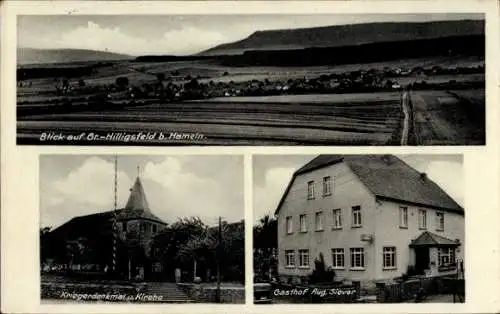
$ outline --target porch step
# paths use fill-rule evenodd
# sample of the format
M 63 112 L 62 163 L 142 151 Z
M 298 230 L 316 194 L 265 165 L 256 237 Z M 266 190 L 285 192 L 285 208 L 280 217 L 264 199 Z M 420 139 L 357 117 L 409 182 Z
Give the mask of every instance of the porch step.
M 377 295 L 364 295 L 362 296 L 361 296 L 356 300 L 357 302 L 366 303 L 377 303 Z
M 176 283 L 146 283 L 145 294 L 151 296 L 161 296 L 162 301 L 158 302 L 170 302 L 174 303 L 179 302 L 179 303 L 194 302 L 194 300 L 191 300 L 187 294 L 178 287 Z

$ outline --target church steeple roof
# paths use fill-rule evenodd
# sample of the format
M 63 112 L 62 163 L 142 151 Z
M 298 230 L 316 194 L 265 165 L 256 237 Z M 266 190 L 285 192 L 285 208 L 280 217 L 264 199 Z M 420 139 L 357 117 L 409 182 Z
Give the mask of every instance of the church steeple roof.
M 150 211 L 149 207 L 144 190 L 142 183 L 138 175 L 133 186 L 130 190 L 131 192 L 125 207 L 126 210 L 141 210 Z

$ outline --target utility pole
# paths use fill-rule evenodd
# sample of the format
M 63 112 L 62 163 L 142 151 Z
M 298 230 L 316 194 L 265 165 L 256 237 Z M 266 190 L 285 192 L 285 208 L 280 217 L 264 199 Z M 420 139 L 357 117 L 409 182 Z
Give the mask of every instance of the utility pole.
M 222 231 L 222 226 L 221 217 L 219 217 L 218 233 L 217 242 L 216 263 L 217 278 L 216 295 L 216 302 L 219 303 L 221 302 L 220 297 L 220 288 L 221 283 L 220 272 L 220 260 L 222 253 L 221 255 Z
M 118 238 L 117 231 L 118 233 L 117 226 L 117 155 L 115 155 L 114 164 L 114 201 L 113 222 L 113 238 L 112 259 L 112 272 L 115 276 L 116 272 L 116 263 L 117 241 L 117 236 Z

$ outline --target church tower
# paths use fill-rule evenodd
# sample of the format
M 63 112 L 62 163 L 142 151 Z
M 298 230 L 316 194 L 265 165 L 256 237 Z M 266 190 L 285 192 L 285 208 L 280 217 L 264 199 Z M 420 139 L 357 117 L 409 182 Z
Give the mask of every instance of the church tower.
M 125 210 L 145 210 L 150 211 L 142 183 L 139 176 L 138 175 L 133 186 L 130 190 L 130 194 L 127 202 L 125 208 Z
M 139 175 L 139 173 L 130 191 L 130 195 L 125 206 L 116 217 L 121 229 L 123 239 L 132 240 L 136 240 L 145 245 L 151 238 L 153 236 L 167 224 L 153 214 L 149 206 L 144 188 Z

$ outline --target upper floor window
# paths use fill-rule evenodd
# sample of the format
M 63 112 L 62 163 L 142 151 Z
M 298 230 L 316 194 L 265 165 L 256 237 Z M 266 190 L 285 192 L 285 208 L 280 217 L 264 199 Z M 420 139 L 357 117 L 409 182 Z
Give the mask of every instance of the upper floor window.
M 342 228 L 342 214 L 341 209 L 334 209 L 333 212 L 333 227 L 334 229 L 338 229 Z
M 436 230 L 439 231 L 443 231 L 444 229 L 444 213 L 442 212 L 436 212 Z
M 352 227 L 361 227 L 362 225 L 361 207 L 359 206 L 355 206 L 353 207 L 352 208 Z
M 309 267 L 309 250 L 305 249 L 301 249 L 303 250 L 299 250 L 299 267 Z
M 152 232 L 155 233 L 157 232 L 157 225 L 153 224 L 152 227 Z
M 316 212 L 315 217 L 315 230 L 318 231 L 322 231 L 323 229 L 323 213 L 321 210 L 320 212 Z
M 323 178 L 323 196 L 327 196 L 332 194 L 332 178 L 329 176 L 327 176 Z
M 419 210 L 419 229 L 427 229 L 427 212 L 428 211 L 420 209 L 422 210 Z
M 332 260 L 333 268 L 336 269 L 343 269 L 345 266 L 345 260 L 344 249 L 342 248 L 336 248 L 332 249 Z
M 291 216 L 287 216 L 286 219 L 286 233 L 289 234 L 293 233 L 293 220 Z
M 307 215 L 303 214 L 304 215 L 300 215 L 299 219 L 300 225 L 300 232 L 307 232 Z
M 351 266 L 351 268 L 357 269 L 363 268 L 365 267 L 364 250 L 364 248 L 350 248 Z
M 295 254 L 294 250 L 285 250 L 285 266 L 288 267 L 295 267 Z
M 406 207 L 400 207 L 399 218 L 399 226 L 402 228 L 407 228 L 408 226 L 408 208 Z
M 386 269 L 395 269 L 396 267 L 396 247 L 383 247 L 383 268 Z
M 309 181 L 308 184 L 308 188 L 307 192 L 308 194 L 307 196 L 309 200 L 311 200 L 315 198 L 314 183 L 314 181 Z

